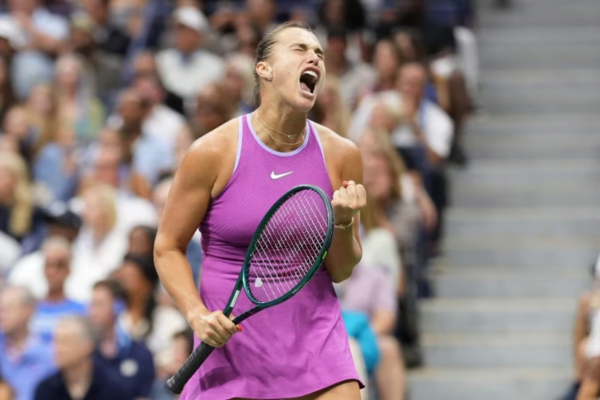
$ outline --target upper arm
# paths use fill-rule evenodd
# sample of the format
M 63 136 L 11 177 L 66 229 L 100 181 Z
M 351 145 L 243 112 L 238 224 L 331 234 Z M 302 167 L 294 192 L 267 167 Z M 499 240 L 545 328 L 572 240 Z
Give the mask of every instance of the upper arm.
M 228 146 L 223 141 L 213 135 L 206 135 L 195 142 L 185 156 L 179 168 L 176 173 L 171 186 L 160 223 L 156 241 L 156 248 L 157 252 L 174 249 L 179 249 L 185 254 L 186 249 L 194 233 L 201 223 L 210 204 L 213 190 L 219 176 L 224 157 Z
M 588 365 L 586 369 L 584 377 L 581 388 L 578 395 L 577 400 L 596 400 L 600 392 L 600 384 L 599 380 L 600 376 L 600 357 L 596 357 L 589 361 Z
M 590 293 L 586 293 L 581 296 L 579 300 L 578 305 L 577 315 L 575 323 L 575 334 L 579 336 L 587 334 L 588 330 L 588 322 L 587 318 L 589 307 L 590 297 Z

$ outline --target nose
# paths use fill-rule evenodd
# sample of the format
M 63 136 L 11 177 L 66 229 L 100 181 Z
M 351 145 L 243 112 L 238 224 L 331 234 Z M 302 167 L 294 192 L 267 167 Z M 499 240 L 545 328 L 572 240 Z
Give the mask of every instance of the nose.
M 309 64 L 313 65 L 318 67 L 319 65 L 320 60 L 321 60 L 314 50 L 311 50 L 309 53 Z

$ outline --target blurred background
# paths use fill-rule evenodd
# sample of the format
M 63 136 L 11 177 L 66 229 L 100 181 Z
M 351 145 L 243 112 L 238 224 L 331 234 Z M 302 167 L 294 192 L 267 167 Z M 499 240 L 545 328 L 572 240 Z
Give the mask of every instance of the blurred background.
M 349 280 L 336 286 L 357 367 L 364 380 L 363 400 L 586 400 L 600 397 L 600 120 L 600 3 L 596 0 L 270 0 L 2 0 L 0 8 L 0 400 L 105 399 L 174 399 L 163 386 L 192 350 L 192 332 L 160 284 L 152 261 L 153 241 L 174 172 L 191 142 L 232 118 L 253 111 L 254 53 L 259 40 L 279 23 L 290 19 L 308 21 L 326 50 L 327 81 L 309 117 L 357 143 L 364 159 L 364 181 L 370 204 L 360 215 L 364 257 Z M 188 245 L 187 256 L 196 279 L 203 267 L 199 232 Z

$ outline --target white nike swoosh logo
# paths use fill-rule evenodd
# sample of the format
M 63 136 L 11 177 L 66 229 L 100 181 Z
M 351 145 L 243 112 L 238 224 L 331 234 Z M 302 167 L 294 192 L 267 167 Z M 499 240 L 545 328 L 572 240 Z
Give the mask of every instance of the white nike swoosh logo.
M 274 180 L 284 177 L 293 173 L 293 171 L 288 172 L 281 174 L 275 174 L 274 170 L 273 172 L 272 170 L 270 177 Z

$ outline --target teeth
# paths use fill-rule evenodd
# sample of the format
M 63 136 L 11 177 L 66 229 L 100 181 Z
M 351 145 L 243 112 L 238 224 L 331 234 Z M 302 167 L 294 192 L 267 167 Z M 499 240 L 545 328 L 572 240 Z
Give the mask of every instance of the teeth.
M 316 80 L 318 78 L 317 74 L 313 71 L 306 71 L 302 74 L 304 75 L 308 75 L 312 77 Z

